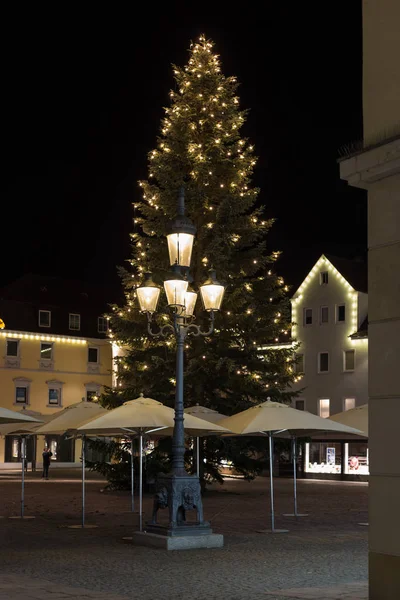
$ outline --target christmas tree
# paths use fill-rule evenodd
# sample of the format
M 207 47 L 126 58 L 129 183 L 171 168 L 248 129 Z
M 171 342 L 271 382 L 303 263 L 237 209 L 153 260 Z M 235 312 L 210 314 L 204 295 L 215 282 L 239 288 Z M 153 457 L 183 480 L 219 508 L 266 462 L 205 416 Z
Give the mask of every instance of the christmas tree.
M 290 382 L 294 380 L 292 350 L 271 349 L 274 343 L 290 338 L 289 310 L 286 284 L 273 268 L 280 253 L 268 247 L 267 235 L 273 221 L 263 216 L 264 208 L 258 199 L 259 190 L 251 186 L 251 178 L 256 162 L 253 145 L 241 133 L 247 114 L 240 106 L 237 79 L 222 75 L 219 57 L 213 51 L 213 44 L 202 35 L 198 42 L 191 45 L 188 64 L 184 68 L 174 67 L 175 88 L 170 92 L 170 103 L 165 112 L 156 148 L 149 153 L 149 171 L 147 180 L 139 182 L 140 192 L 134 202 L 134 230 L 131 235 L 132 251 L 128 267 L 121 270 L 126 300 L 126 306 L 114 306 L 110 321 L 110 336 L 124 351 L 118 359 L 118 380 L 116 389 L 109 389 L 101 400 L 107 407 L 114 407 L 143 393 L 173 407 L 175 388 L 175 340 L 148 337 L 146 317 L 139 312 L 135 289 L 142 283 L 144 274 L 150 271 L 160 285 L 169 269 L 166 235 L 170 223 L 176 212 L 179 190 L 184 187 L 186 212 L 197 228 L 190 273 L 196 285 L 207 279 L 209 267 L 215 267 L 218 278 L 227 285 L 222 310 L 216 315 L 214 335 L 187 339 L 185 359 L 185 407 L 199 404 L 229 415 L 271 398 L 280 401 L 290 401 Z M 171 318 L 164 300 L 156 318 L 160 326 Z M 207 316 L 198 302 L 195 312 L 197 322 L 207 326 Z M 268 351 L 259 349 L 269 343 Z

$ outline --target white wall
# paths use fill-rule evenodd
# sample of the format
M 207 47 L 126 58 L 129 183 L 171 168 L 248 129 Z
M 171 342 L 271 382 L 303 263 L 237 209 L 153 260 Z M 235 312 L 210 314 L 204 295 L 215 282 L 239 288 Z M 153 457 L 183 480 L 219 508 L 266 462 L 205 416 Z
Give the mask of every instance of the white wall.
M 368 340 L 351 340 L 349 336 L 355 332 L 360 322 L 365 318 L 367 310 L 367 295 L 356 292 L 343 279 L 327 260 L 319 263 L 317 268 L 314 268 L 305 284 L 295 296 L 292 302 L 293 309 L 292 318 L 297 324 L 293 335 L 301 344 L 297 352 L 304 354 L 304 375 L 300 382 L 295 385 L 294 390 L 305 389 L 298 398 L 305 399 L 305 409 L 318 415 L 318 399 L 330 399 L 330 415 L 344 410 L 344 398 L 356 398 L 356 406 L 368 403 Z M 355 370 L 351 372 L 344 372 L 344 362 L 343 351 L 355 349 Z M 329 373 L 318 373 L 318 352 L 329 352 Z M 340 304 L 346 304 L 346 322 L 336 323 L 336 306 Z M 313 308 L 313 325 L 304 325 L 303 312 L 305 308 Z M 329 306 L 329 321 L 326 325 L 320 323 L 320 306 Z M 320 271 L 328 271 L 329 284 L 320 285 Z

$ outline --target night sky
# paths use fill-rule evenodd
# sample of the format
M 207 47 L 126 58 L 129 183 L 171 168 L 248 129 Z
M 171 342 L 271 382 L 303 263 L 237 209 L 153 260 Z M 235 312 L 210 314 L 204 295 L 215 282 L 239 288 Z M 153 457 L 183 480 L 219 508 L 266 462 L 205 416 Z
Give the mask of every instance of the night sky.
M 156 2 L 147 9 L 117 10 L 99 12 L 97 4 L 90 15 L 76 12 L 38 12 L 10 15 L 3 23 L 8 51 L 3 76 L 3 155 L 1 242 L 3 284 L 29 272 L 99 281 L 110 287 L 110 301 L 120 289 L 115 267 L 129 257 L 129 234 L 132 230 L 132 202 L 140 195 L 136 181 L 147 176 L 147 152 L 153 148 L 173 81 L 170 63 L 186 64 L 189 43 L 202 32 L 215 41 L 225 75 L 236 75 L 240 82 L 241 107 L 251 109 L 244 133 L 254 142 L 259 160 L 254 182 L 262 189 L 260 198 L 266 216 L 278 219 L 269 236 L 270 250 L 284 250 L 278 269 L 290 284 L 297 284 L 322 252 L 351 258 L 366 255 L 366 195 L 340 181 L 337 160 L 341 146 L 362 138 L 361 77 L 361 1 L 348 2 L 306 3 L 263 2 L 264 15 L 260 15 L 257 3 L 244 3 L 237 13 L 231 4 L 166 3 L 161 13 Z

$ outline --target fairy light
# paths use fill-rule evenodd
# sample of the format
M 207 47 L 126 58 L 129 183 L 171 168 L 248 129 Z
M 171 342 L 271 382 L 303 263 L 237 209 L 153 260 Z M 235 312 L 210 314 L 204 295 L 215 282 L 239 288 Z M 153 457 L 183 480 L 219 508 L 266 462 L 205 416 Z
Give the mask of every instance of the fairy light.
M 1 336 L 7 338 L 13 338 L 39 341 L 58 342 L 72 344 L 82 345 L 86 345 L 89 341 L 85 339 L 79 338 L 67 337 L 55 335 L 39 335 L 29 332 L 20 332 L 16 331 L 2 330 L 0 333 Z

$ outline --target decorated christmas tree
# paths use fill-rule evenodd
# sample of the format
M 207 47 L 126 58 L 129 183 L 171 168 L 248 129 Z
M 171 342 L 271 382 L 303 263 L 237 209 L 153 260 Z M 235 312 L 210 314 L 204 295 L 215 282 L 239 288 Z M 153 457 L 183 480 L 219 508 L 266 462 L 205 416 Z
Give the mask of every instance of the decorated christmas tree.
M 126 302 L 124 306 L 114 306 L 110 319 L 110 336 L 123 350 L 118 362 L 118 378 L 116 388 L 107 390 L 101 401 L 110 408 L 143 393 L 173 407 L 175 390 L 175 339 L 152 338 L 147 335 L 147 319 L 139 310 L 135 290 L 142 282 L 145 273 L 150 271 L 160 286 L 169 268 L 166 236 L 171 219 L 176 215 L 178 194 L 184 188 L 186 213 L 197 227 L 190 272 L 195 285 L 206 280 L 210 267 L 216 268 L 218 278 L 227 285 L 222 309 L 215 318 L 215 333 L 209 337 L 188 337 L 185 352 L 185 407 L 199 404 L 229 415 L 271 398 L 284 402 L 290 400 L 290 382 L 294 380 L 292 350 L 273 349 L 274 344 L 290 338 L 289 314 L 287 295 L 288 287 L 274 269 L 280 253 L 268 246 L 268 233 L 273 221 L 264 216 L 265 208 L 258 198 L 259 190 L 251 186 L 251 177 L 257 162 L 252 144 L 241 132 L 248 113 L 240 107 L 237 79 L 222 75 L 219 57 L 213 51 L 213 43 L 202 36 L 191 46 L 188 64 L 183 68 L 173 67 L 175 81 L 155 149 L 150 152 L 148 179 L 140 182 L 133 204 L 132 252 L 128 267 L 121 270 Z M 156 318 L 160 326 L 171 318 L 164 299 Z M 207 316 L 198 300 L 195 311 L 196 323 L 207 325 Z M 259 349 L 266 344 L 269 349 Z

